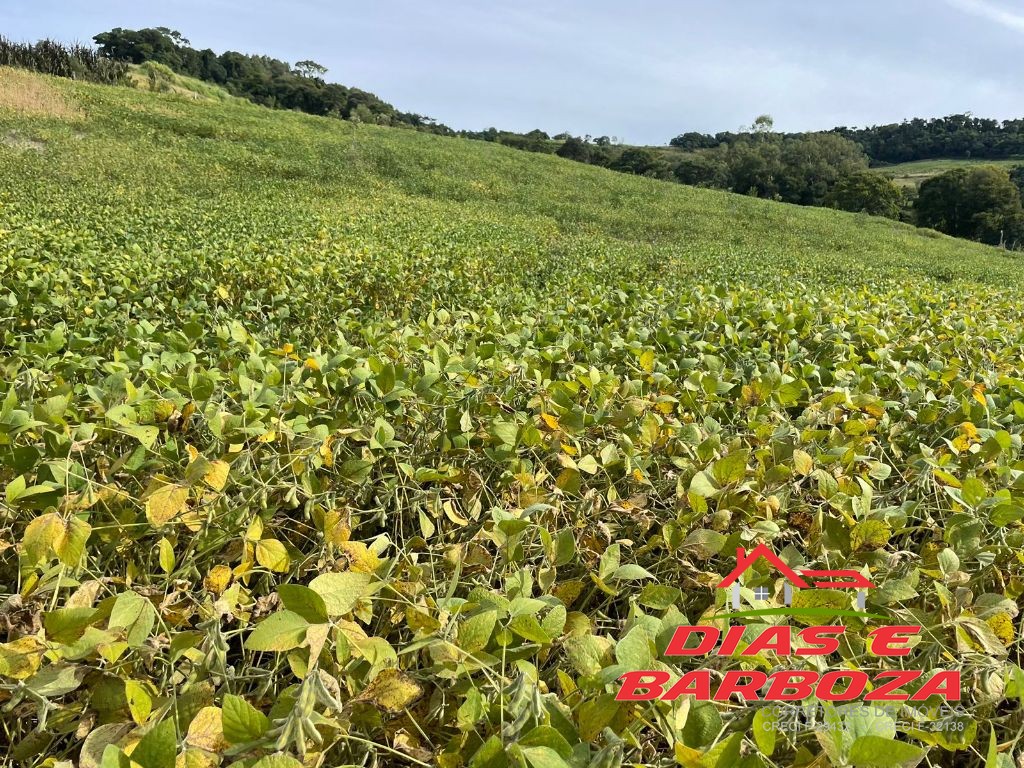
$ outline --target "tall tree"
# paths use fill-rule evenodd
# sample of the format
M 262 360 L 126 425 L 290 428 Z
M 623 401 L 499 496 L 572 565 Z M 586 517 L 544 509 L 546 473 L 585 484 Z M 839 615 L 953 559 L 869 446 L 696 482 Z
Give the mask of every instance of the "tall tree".
M 294 68 L 297 73 L 305 77 L 312 78 L 317 77 L 322 78 L 328 72 L 328 68 L 312 60 L 303 60 L 295 63 Z
M 843 175 L 832 188 L 824 202 L 830 207 L 852 212 L 860 212 L 892 219 L 899 219 L 906 200 L 906 195 L 903 189 L 882 174 L 870 171 L 859 171 Z
M 590 145 L 577 137 L 569 136 L 556 151 L 557 155 L 564 158 L 586 163 L 590 162 L 591 154 L 591 150 Z
M 628 147 L 609 165 L 613 170 L 661 179 L 671 179 L 671 169 L 667 162 L 650 149 L 643 147 Z
M 930 227 L 954 236 L 978 240 L 989 244 L 1015 247 L 1024 235 L 1024 211 L 1019 190 L 1011 180 L 1007 171 L 995 166 L 980 166 L 972 168 L 957 168 L 926 180 L 921 185 L 915 207 L 917 223 L 921 226 Z

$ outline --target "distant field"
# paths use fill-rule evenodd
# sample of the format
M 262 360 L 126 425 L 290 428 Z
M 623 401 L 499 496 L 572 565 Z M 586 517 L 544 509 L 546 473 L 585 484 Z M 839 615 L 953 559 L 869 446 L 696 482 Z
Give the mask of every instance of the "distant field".
M 1024 164 L 1024 158 L 1013 158 L 1002 160 L 968 159 L 935 159 L 916 161 L 875 168 L 878 172 L 893 176 L 894 182 L 906 186 L 915 186 L 930 177 L 954 168 L 981 165 L 993 165 L 1007 167 Z

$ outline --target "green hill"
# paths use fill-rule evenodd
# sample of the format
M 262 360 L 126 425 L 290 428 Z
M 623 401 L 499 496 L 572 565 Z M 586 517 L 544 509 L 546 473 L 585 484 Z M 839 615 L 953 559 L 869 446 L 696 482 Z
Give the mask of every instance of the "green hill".
M 246 234 L 216 245 L 213 269 L 224 268 L 229 279 L 239 278 L 233 259 L 241 257 L 259 270 L 253 251 L 302 260 L 310 237 L 325 229 L 325 244 L 314 246 L 313 253 L 380 248 L 390 257 L 409 245 L 430 249 L 448 265 L 460 262 L 462 276 L 495 297 L 505 292 L 499 277 L 510 258 L 516 286 L 523 285 L 522 267 L 555 276 L 566 285 L 588 285 L 593 278 L 635 277 L 640 284 L 745 277 L 761 281 L 783 274 L 810 280 L 871 280 L 916 274 L 971 279 L 998 284 L 1018 280 L 1015 257 L 886 221 L 766 202 L 729 194 L 654 183 L 544 156 L 523 155 L 498 146 L 293 114 L 273 114 L 244 103 L 200 104 L 189 97 L 97 88 L 35 78 L 82 114 L 77 120 L 4 119 L 3 132 L 45 144 L 42 152 L 8 153 L 7 178 L 33 178 L 32 202 L 61 213 L 95 248 L 116 253 L 127 245 L 113 236 L 99 201 L 115 186 L 126 205 L 117 229 L 133 233 L 144 252 L 160 240 L 191 237 L 196 258 L 208 258 L 221 233 L 234 235 L 247 220 Z M 435 258 L 417 260 L 415 270 L 432 274 L 440 265 Z M 15 214 L 27 202 L 21 193 L 12 202 Z M 194 236 L 206 232 L 205 248 Z M 577 250 L 596 258 L 573 258 Z M 436 244 L 451 238 L 438 254 Z
M 228 91 L 216 85 L 176 73 L 167 66 L 154 62 L 146 62 L 140 65 L 129 65 L 129 79 L 135 87 L 153 92 L 173 94 L 190 98 L 221 102 L 232 101 L 244 102 L 245 100 L 231 95 Z
M 618 768 L 622 763 L 755 768 L 769 764 L 962 764 L 1017 737 L 1020 642 L 1024 308 L 1018 255 L 883 220 L 668 184 L 487 144 L 148 90 L 94 86 L 0 69 L 0 488 L 0 736 L 23 765 L 53 764 L 171 766 L 419 765 Z M 719 580 L 756 541 L 768 544 L 794 567 L 858 569 L 877 584 L 827 669 L 955 671 L 962 675 L 963 713 L 893 715 L 857 702 L 822 717 L 846 730 L 790 735 L 732 702 L 616 702 L 617 677 L 629 670 L 818 668 L 802 657 L 663 657 L 675 626 L 728 618 Z M 924 625 L 910 655 L 894 660 L 865 644 L 868 625 Z M 753 609 L 779 608 L 783 585 L 768 570 L 748 575 L 742 598 Z M 832 589 L 798 598 L 818 610 L 853 611 L 852 593 Z

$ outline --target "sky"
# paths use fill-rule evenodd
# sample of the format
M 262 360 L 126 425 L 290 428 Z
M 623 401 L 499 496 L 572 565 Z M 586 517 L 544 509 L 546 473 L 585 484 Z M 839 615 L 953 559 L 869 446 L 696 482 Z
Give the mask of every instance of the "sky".
M 764 112 L 774 116 L 776 130 L 794 131 L 877 124 L 966 112 L 1001 119 L 1024 116 L 1024 78 L 1019 74 L 1024 42 L 1024 2 L 1007 0 L 637 0 L 520 0 L 513 2 L 474 0 L 286 0 L 0 0 L 0 34 L 18 40 L 51 39 L 89 41 L 94 34 L 115 27 L 167 26 L 180 31 L 197 47 L 265 54 L 291 62 L 310 58 L 330 68 L 326 79 L 373 92 L 401 110 L 425 114 L 458 129 L 497 128 L 614 136 L 632 144 L 663 144 L 681 132 L 737 130 Z

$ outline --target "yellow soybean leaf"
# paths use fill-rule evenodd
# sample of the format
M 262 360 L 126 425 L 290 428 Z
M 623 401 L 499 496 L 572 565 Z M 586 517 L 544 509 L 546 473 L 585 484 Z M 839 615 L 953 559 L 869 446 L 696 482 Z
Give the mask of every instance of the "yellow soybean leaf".
M 220 564 L 213 567 L 204 579 L 204 586 L 209 591 L 219 595 L 227 588 L 232 576 L 232 571 L 227 565 Z
M 34 565 L 47 561 L 50 555 L 64 536 L 65 530 L 63 522 L 57 513 L 49 513 L 36 518 L 29 523 L 25 530 L 22 542 L 23 552 L 29 564 Z
M 985 396 L 986 387 L 985 387 L 984 383 L 978 383 L 971 387 L 972 396 L 977 402 L 983 406 L 987 406 L 987 402 Z
M 469 524 L 469 520 L 458 513 L 451 501 L 446 500 L 442 505 L 442 508 L 446 516 L 454 523 L 460 526 L 465 526 Z
M 203 477 L 204 482 L 214 490 L 221 491 L 225 486 L 228 478 L 230 465 L 227 462 L 220 460 L 209 461 L 209 467 Z
M 803 476 L 809 475 L 813 470 L 814 464 L 813 459 L 809 454 L 802 450 L 796 449 L 793 454 L 794 467 L 799 474 Z
M 175 768 L 214 768 L 219 764 L 220 760 L 218 756 L 197 748 L 188 748 L 176 757 Z
M 35 637 L 26 636 L 5 644 L 0 644 L 0 676 L 21 680 L 31 677 L 39 668 L 45 648 Z
M 138 681 L 132 680 L 125 680 L 125 695 L 127 700 L 130 713 L 136 724 L 143 725 L 147 720 L 152 710 L 152 698 L 144 685 Z
M 189 530 L 193 532 L 199 532 L 204 526 L 205 518 L 198 508 L 195 508 L 186 506 L 179 519 L 182 524 Z
M 645 350 L 640 356 L 639 360 L 641 368 L 648 373 L 652 373 L 654 370 L 654 366 L 656 358 L 655 352 L 652 350 Z
M 381 564 L 381 559 L 362 542 L 346 541 L 337 546 L 349 560 L 349 571 L 364 573 L 374 573 Z
M 189 745 L 216 753 L 226 749 L 229 745 L 224 735 L 222 720 L 222 710 L 214 705 L 201 708 L 189 725 L 186 740 Z
M 254 517 L 247 527 L 245 535 L 245 540 L 254 543 L 259 541 L 262 537 L 264 528 L 263 521 L 258 517 Z
M 163 538 L 158 542 L 159 563 L 162 570 L 168 574 L 173 571 L 176 560 L 172 545 L 167 538 Z
M 311 662 L 318 658 L 328 638 L 332 628 L 330 624 L 325 623 L 323 624 L 312 624 L 306 629 L 305 642 L 309 649 L 309 658 Z
M 69 567 L 76 567 L 84 553 L 86 544 L 91 534 L 92 528 L 90 524 L 76 517 L 72 516 L 64 527 L 63 534 L 55 545 L 54 549 L 60 561 Z
M 335 439 L 333 435 L 327 435 L 319 450 L 320 455 L 323 462 L 324 466 L 330 468 L 334 466 L 332 445 Z
M 380 708 L 393 713 L 400 712 L 421 696 L 423 692 L 422 687 L 406 674 L 394 668 L 385 668 L 377 676 L 357 698 L 357 700 L 369 702 Z
M 340 546 L 350 539 L 351 531 L 346 521 L 347 517 L 342 510 L 337 509 L 333 509 L 326 512 L 324 516 L 323 525 L 322 529 L 326 540 L 335 546 Z
M 185 507 L 189 493 L 188 488 L 175 484 L 169 484 L 161 487 L 151 494 L 146 502 L 146 517 L 155 526 L 162 526 L 179 515 Z
M 73 516 L 69 518 L 67 522 L 56 513 L 49 513 L 34 519 L 26 528 L 22 542 L 24 555 L 29 564 L 34 566 L 48 561 L 53 553 L 65 565 L 72 568 L 77 566 L 85 550 L 85 546 L 92 530 L 91 526 L 85 521 Z
M 1013 644 L 1015 637 L 1015 632 L 1012 618 L 1007 612 L 999 612 L 986 619 L 986 621 L 993 631 L 996 636 L 1004 645 L 1008 647 Z
M 290 561 L 287 551 L 283 543 L 275 539 L 263 539 L 256 543 L 256 560 L 262 566 L 276 572 L 287 572 Z
M 851 532 L 851 543 L 855 551 L 881 548 L 887 544 L 892 532 L 891 527 L 883 521 L 873 519 L 869 519 L 856 524 Z

